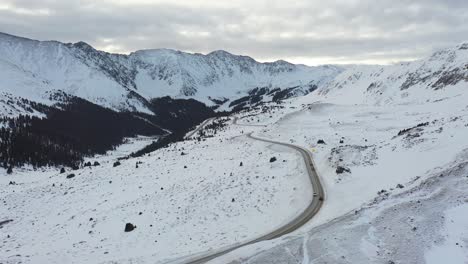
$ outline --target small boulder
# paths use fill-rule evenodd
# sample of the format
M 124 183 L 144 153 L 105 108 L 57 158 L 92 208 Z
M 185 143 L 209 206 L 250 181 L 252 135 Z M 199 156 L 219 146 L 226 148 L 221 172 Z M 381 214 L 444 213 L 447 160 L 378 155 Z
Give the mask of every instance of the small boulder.
M 75 174 L 70 174 L 65 177 L 68 179 L 70 179 L 75 177 Z
M 404 188 L 404 185 L 400 184 L 397 184 L 396 188 L 400 188 L 400 189 Z
M 113 167 L 116 167 L 121 165 L 122 164 L 118 161 L 116 161 L 115 163 L 114 161 Z
M 341 174 L 346 172 L 349 173 L 351 172 L 350 169 L 340 166 L 338 166 L 336 170 L 337 175 L 338 174 Z
M 130 223 L 127 223 L 125 226 L 125 230 L 123 231 L 128 232 L 129 232 L 133 231 L 136 227 L 136 226 Z
M 100 166 L 100 163 L 97 161 L 95 161 L 93 165 L 96 166 Z
M 65 168 L 62 167 L 60 171 L 61 175 L 62 174 L 66 172 Z
M 317 142 L 317 144 L 326 144 L 324 140 L 323 139 L 319 139 Z
M 243 162 L 240 162 L 240 167 L 244 166 L 243 165 Z
M 7 174 L 12 174 L 13 172 L 13 168 L 11 165 L 7 170 Z
M 271 159 L 270 157 L 270 163 L 274 162 L 278 159 L 276 157 L 272 157 Z
M 387 190 L 383 189 L 377 192 L 378 195 L 386 194 L 387 192 Z

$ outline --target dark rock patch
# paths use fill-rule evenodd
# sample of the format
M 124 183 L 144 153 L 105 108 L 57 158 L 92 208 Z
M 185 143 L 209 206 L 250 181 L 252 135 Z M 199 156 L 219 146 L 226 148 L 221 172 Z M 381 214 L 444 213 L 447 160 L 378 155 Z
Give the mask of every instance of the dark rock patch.
M 343 166 L 338 166 L 336 170 L 336 173 L 339 174 L 345 173 L 345 172 L 349 173 L 352 171 L 348 168 L 342 167 Z
M 127 223 L 125 226 L 125 230 L 123 231 L 128 232 L 129 232 L 133 231 L 136 227 L 136 226 L 130 223 Z

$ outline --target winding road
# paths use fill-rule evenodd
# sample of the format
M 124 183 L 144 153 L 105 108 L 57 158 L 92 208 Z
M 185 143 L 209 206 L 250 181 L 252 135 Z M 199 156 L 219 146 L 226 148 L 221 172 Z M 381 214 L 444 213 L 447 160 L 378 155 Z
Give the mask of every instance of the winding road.
M 184 138 L 186 139 L 190 138 L 194 135 L 204 127 L 211 121 L 215 119 L 215 117 L 207 119 L 200 124 L 197 128 L 187 134 Z
M 313 196 L 311 201 L 307 208 L 299 215 L 283 226 L 267 234 L 253 240 L 243 243 L 234 245 L 225 249 L 215 252 L 206 253 L 204 256 L 199 256 L 185 261 L 185 263 L 194 264 L 204 263 L 242 247 L 262 241 L 274 239 L 290 233 L 298 229 L 314 217 L 320 209 L 323 203 L 325 196 L 324 191 L 314 165 L 311 152 L 305 148 L 295 145 L 258 137 L 250 133 L 246 135 L 251 139 L 273 144 L 275 144 L 291 148 L 300 153 L 305 163 L 313 192 Z M 206 124 L 205 122 L 196 129 L 199 130 Z M 242 125 L 237 123 L 237 116 L 233 123 L 237 125 Z

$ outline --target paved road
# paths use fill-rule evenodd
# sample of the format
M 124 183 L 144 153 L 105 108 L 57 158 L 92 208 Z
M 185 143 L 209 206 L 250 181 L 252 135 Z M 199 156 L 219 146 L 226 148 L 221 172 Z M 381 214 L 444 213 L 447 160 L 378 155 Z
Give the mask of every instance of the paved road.
M 299 152 L 304 160 L 312 187 L 314 194 L 311 202 L 305 210 L 298 216 L 285 225 L 265 235 L 250 241 L 240 244 L 235 245 L 226 249 L 209 253 L 203 256 L 186 261 L 186 263 L 195 264 L 204 263 L 211 260 L 228 253 L 236 249 L 262 241 L 274 239 L 290 233 L 296 230 L 305 224 L 316 215 L 322 206 L 325 194 L 318 175 L 313 163 L 312 154 L 305 148 L 295 145 L 262 138 L 254 136 L 250 132 L 247 136 L 252 139 L 283 146 L 291 148 Z M 237 118 L 235 118 L 233 123 L 237 125 Z
M 268 125 L 258 124 L 247 124 L 249 123 L 238 124 L 237 122 L 239 118 L 237 117 L 235 117 L 233 121 L 233 124 L 241 126 L 245 126 L 260 127 L 265 127 Z
M 216 118 L 210 118 L 208 119 L 207 119 L 200 124 L 197 128 L 190 132 L 184 137 L 185 139 L 190 138 L 194 135 L 199 131 L 211 121 L 215 119 Z

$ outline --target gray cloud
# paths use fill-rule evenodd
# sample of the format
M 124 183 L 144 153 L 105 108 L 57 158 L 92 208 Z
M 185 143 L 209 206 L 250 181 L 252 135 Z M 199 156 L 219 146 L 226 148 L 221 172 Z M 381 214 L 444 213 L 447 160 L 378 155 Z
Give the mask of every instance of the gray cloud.
M 385 63 L 416 58 L 426 55 L 432 50 L 466 41 L 468 34 L 468 2 L 464 0 L 402 0 L 398 1 L 346 0 L 312 1 L 303 0 L 291 1 L 241 0 L 224 3 L 215 0 L 167 1 L 122 0 L 118 1 L 62 0 L 6 0 L 5 4 L 0 4 L 0 31 L 41 40 L 54 39 L 65 42 L 85 41 L 98 48 L 113 52 L 130 52 L 138 49 L 157 48 L 170 48 L 204 53 L 219 49 L 224 49 L 237 54 L 246 54 L 261 60 L 285 59 L 308 64 L 325 63 L 361 63 L 366 62 Z

